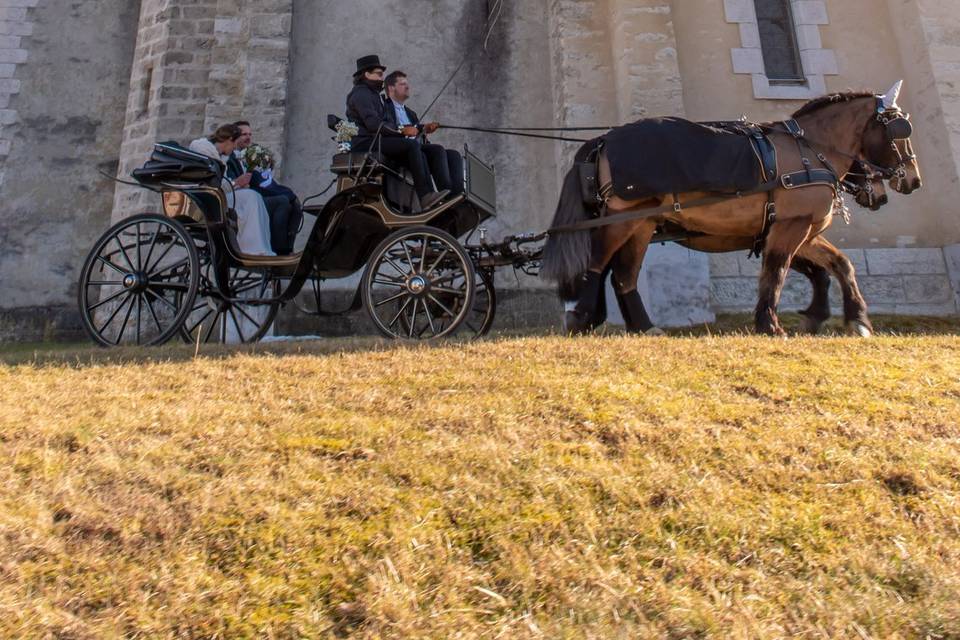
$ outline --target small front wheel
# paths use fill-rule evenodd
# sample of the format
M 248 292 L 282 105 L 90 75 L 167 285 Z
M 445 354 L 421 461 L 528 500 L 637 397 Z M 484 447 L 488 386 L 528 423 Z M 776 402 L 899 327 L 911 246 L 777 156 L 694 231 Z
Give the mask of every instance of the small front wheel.
M 177 333 L 193 306 L 200 280 L 200 270 L 198 254 L 191 235 L 178 221 L 160 215 L 142 214 L 122 220 L 101 236 L 88 256 L 81 271 L 78 298 L 81 320 L 85 330 L 94 341 L 103 346 L 152 345 L 164 344 Z
M 471 314 L 476 290 L 476 276 L 470 257 L 460 243 L 448 233 L 431 227 L 413 227 L 396 231 L 379 244 L 370 258 L 361 285 L 363 302 L 376 328 L 387 337 L 406 340 L 430 340 L 453 335 Z

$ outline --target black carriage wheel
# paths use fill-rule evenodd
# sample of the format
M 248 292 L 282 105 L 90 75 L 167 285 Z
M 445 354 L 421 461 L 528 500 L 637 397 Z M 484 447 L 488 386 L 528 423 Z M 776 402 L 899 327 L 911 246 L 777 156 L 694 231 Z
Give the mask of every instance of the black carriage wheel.
M 430 227 L 413 227 L 392 233 L 374 250 L 366 268 L 361 286 L 364 305 L 374 324 L 381 333 L 388 337 L 407 340 L 428 340 L 450 336 L 458 330 L 471 313 L 476 287 L 474 267 L 466 251 L 449 233 Z
M 264 303 L 258 301 L 278 297 L 281 283 L 266 271 L 256 271 L 234 266 L 229 269 L 230 286 L 234 300 L 226 300 L 217 285 L 208 251 L 204 247 L 200 253 L 201 258 L 200 285 L 194 304 L 180 331 L 182 339 L 190 344 L 199 341 L 205 343 L 255 343 L 262 339 L 272 327 L 280 307 L 280 302 Z M 237 298 L 250 299 L 241 303 Z
M 486 336 L 492 328 L 495 319 L 497 303 L 493 275 L 483 270 L 476 270 L 476 291 L 470 314 L 465 321 L 465 327 L 474 333 L 475 338 L 480 338 Z
M 79 281 L 78 301 L 82 324 L 90 337 L 101 346 L 160 345 L 171 339 L 178 330 L 192 307 L 200 283 L 198 253 L 190 235 L 180 223 L 161 215 L 141 214 L 119 222 L 102 235 L 85 261 Z
M 473 339 L 479 339 L 487 335 L 492 328 L 495 318 L 497 302 L 493 276 L 485 271 L 475 268 L 475 293 L 470 312 L 464 320 L 463 328 L 473 334 Z M 407 331 L 409 327 L 406 314 L 401 314 L 402 331 Z M 443 302 L 443 295 L 438 296 Z

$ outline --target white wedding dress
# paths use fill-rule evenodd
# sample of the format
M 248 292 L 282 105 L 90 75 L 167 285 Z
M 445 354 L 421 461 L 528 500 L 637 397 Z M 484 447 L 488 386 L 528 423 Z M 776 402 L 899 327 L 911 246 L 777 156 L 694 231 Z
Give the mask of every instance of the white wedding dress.
M 271 250 L 269 217 L 262 195 L 248 188 L 234 189 L 224 178 L 223 190 L 227 198 L 228 205 L 236 211 L 239 226 L 237 238 L 240 250 L 246 255 L 273 256 L 277 255 Z M 215 145 L 206 138 L 201 138 L 189 143 L 190 150 L 226 163 L 228 157 L 220 154 Z

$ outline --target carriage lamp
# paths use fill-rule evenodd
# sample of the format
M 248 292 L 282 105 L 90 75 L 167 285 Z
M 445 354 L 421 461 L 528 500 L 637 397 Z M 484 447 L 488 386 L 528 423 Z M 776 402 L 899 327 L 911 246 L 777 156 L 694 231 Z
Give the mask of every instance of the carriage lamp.
M 187 197 L 181 192 L 172 191 L 162 193 L 163 209 L 166 216 L 174 218 L 185 215 L 188 204 Z

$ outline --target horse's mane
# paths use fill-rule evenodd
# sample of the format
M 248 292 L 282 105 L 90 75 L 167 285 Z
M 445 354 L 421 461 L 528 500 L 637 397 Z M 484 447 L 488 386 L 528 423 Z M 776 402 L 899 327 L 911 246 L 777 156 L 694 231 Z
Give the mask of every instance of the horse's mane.
M 877 96 L 874 92 L 866 91 L 847 91 L 849 92 L 835 93 L 820 97 L 810 101 L 798 110 L 791 116 L 795 119 L 807 115 L 833 104 L 849 102 L 858 99 Z

